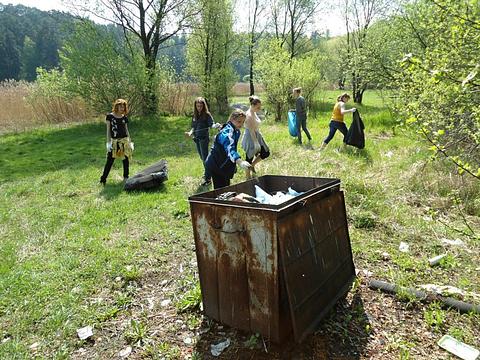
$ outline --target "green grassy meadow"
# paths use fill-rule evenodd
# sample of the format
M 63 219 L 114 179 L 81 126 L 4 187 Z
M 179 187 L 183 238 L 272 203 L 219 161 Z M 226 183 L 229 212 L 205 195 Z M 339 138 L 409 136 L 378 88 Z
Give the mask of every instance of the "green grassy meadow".
M 134 358 L 197 358 L 205 358 L 200 349 L 177 340 L 174 319 L 182 319 L 191 333 L 199 328 L 202 321 L 201 311 L 180 312 L 179 307 L 189 303 L 184 294 L 197 294 L 191 302 L 198 301 L 194 243 L 187 197 L 199 191 L 203 167 L 192 142 L 184 137 L 190 121 L 187 117 L 131 118 L 129 128 L 136 148 L 130 170 L 132 175 L 160 159 L 168 159 L 169 179 L 161 189 L 129 193 L 123 192 L 121 160 L 115 162 L 105 187 L 98 184 L 105 161 L 105 125 L 101 119 L 77 125 L 42 127 L 28 132 L 3 134 L 0 140 L 0 359 L 46 358 L 82 358 L 82 350 L 96 354 L 93 358 L 111 358 L 128 344 L 132 345 Z M 328 121 L 336 92 L 325 92 L 319 99 L 319 111 L 310 114 L 307 123 L 313 138 L 313 150 L 299 146 L 289 135 L 286 123 L 276 123 L 268 118 L 260 128 L 273 154 L 257 167 L 257 173 L 340 178 L 345 192 L 350 235 L 356 267 L 372 272 L 374 278 L 413 287 L 423 284 L 450 285 L 480 295 L 480 239 L 480 188 L 474 180 L 456 175 L 454 168 L 444 160 L 431 162 L 428 147 L 405 129 L 397 128 L 380 95 L 367 91 L 364 105 L 358 107 L 366 126 L 366 146 L 364 150 L 342 149 L 340 132 L 323 152 L 317 150 L 328 131 Z M 427 341 L 406 334 L 405 338 L 385 337 L 384 358 L 397 358 L 416 347 L 426 349 L 447 332 L 480 349 L 480 316 L 460 313 L 431 305 L 418 312 L 422 326 L 434 337 Z M 102 338 L 93 344 L 78 339 L 76 329 L 90 324 Z M 429 267 L 427 259 L 444 252 L 449 254 L 437 267 Z M 156 311 L 166 311 L 172 320 L 166 325 L 154 320 Z M 441 239 L 462 239 L 464 246 L 444 247 Z M 408 253 L 398 252 L 401 241 L 411 245 Z M 480 300 L 467 294 L 463 300 L 479 304 Z M 244 174 L 238 171 L 232 182 L 244 181 Z M 170 299 L 173 305 L 164 307 L 158 303 Z M 373 327 L 372 332 L 381 336 L 382 329 Z M 225 118 L 216 117 L 215 121 L 224 122 Z

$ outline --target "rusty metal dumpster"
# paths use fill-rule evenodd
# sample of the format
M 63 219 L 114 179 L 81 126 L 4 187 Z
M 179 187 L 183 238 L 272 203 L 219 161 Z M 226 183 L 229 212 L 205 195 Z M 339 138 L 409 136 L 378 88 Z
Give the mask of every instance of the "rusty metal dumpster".
M 227 187 L 195 195 L 189 198 L 203 304 L 206 315 L 224 324 L 243 330 L 260 334 L 278 343 L 293 335 L 296 341 L 301 341 L 316 328 L 319 322 L 338 300 L 348 292 L 355 275 L 343 196 L 339 179 L 267 175 Z M 289 187 L 304 194 L 279 205 L 270 205 L 216 200 L 217 196 L 227 191 L 255 195 L 254 184 L 269 192 L 284 191 Z

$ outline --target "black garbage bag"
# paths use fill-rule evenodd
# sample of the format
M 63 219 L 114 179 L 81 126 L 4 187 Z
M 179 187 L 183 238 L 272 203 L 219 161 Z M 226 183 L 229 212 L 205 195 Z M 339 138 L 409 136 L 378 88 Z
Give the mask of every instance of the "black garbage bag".
M 365 138 L 364 131 L 365 127 L 363 122 L 359 114 L 358 110 L 353 113 L 353 120 L 346 137 L 346 144 L 357 147 L 357 148 L 362 149 L 365 147 Z
M 167 161 L 162 159 L 134 176 L 130 178 L 125 182 L 124 189 L 125 191 L 148 189 L 159 187 L 162 183 L 168 179 Z

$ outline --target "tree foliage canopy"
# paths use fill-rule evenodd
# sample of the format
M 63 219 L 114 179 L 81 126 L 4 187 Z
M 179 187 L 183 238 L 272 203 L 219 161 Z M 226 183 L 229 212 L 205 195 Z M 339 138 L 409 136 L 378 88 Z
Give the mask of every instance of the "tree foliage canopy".
M 480 9 L 478 1 L 464 0 L 432 0 L 421 2 L 419 6 L 414 6 L 408 9 L 407 16 L 422 11 L 421 22 L 408 25 L 425 46 L 423 51 L 407 54 L 401 63 L 402 71 L 398 77 L 399 97 L 398 110 L 409 126 L 413 127 L 429 141 L 435 154 L 446 156 L 458 166 L 461 172 L 466 172 L 480 180 L 480 64 L 478 54 L 480 54 Z

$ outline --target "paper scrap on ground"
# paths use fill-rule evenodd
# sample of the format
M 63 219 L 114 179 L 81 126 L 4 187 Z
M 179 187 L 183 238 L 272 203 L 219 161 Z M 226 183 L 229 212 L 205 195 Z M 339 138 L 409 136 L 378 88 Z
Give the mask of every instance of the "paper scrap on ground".
M 442 254 L 440 255 L 439 255 L 429 259 L 428 261 L 430 266 L 432 266 L 436 265 L 440 263 L 441 259 L 442 259 L 448 254 Z
M 480 299 L 480 295 L 472 292 L 467 292 L 455 287 L 447 285 L 426 284 L 424 285 L 420 285 L 419 287 L 427 291 L 433 292 L 437 294 L 446 296 L 453 295 L 458 295 L 463 296 L 467 295 L 470 296 L 475 299 Z
M 445 335 L 438 341 L 438 345 L 448 351 L 464 360 L 475 360 L 480 355 L 480 351 L 464 343 L 457 340 L 449 335 Z
M 91 326 L 87 326 L 82 328 L 77 329 L 77 333 L 78 337 L 82 340 L 84 340 L 92 336 L 93 336 L 93 329 Z
M 118 356 L 123 358 L 127 357 L 131 354 L 132 350 L 132 347 L 131 346 L 127 346 L 125 349 L 121 350 L 118 354 Z
M 399 251 L 406 253 L 409 252 L 409 244 L 408 244 L 404 242 L 400 242 L 399 249 Z
M 226 340 L 215 345 L 213 343 L 211 346 L 211 354 L 216 357 L 220 356 L 221 353 L 229 346 L 230 346 L 230 340 L 228 337 Z
M 442 238 L 441 241 L 441 243 L 445 245 L 460 246 L 464 245 L 464 243 L 463 241 L 459 239 L 451 240 L 450 239 Z

